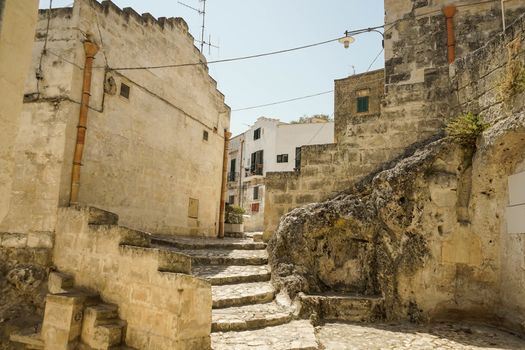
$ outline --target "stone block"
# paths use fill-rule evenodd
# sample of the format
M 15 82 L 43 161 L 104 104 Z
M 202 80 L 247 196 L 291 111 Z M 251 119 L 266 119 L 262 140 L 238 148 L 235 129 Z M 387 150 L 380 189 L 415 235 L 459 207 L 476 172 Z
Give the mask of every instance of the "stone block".
M 45 344 L 45 350 L 63 350 L 67 350 L 72 349 L 80 337 L 83 314 L 83 309 L 86 296 L 78 293 L 64 293 L 66 294 L 48 295 L 46 299 L 46 304 L 42 329 L 42 338 Z
M 66 293 L 74 287 L 74 280 L 71 275 L 59 272 L 50 272 L 48 280 L 48 289 L 51 294 L 55 294 Z
M 54 241 L 53 233 L 49 232 L 33 232 L 28 234 L 27 239 L 27 246 L 31 248 L 53 248 L 53 239 Z
M 25 248 L 27 245 L 27 241 L 28 239 L 27 234 L 17 233 L 3 233 L 5 234 L 0 234 L 1 242 L 1 246 L 7 248 Z
M 317 200 L 316 196 L 312 194 L 303 194 L 299 195 L 296 195 L 295 198 L 294 203 L 297 204 L 308 204 L 316 202 Z

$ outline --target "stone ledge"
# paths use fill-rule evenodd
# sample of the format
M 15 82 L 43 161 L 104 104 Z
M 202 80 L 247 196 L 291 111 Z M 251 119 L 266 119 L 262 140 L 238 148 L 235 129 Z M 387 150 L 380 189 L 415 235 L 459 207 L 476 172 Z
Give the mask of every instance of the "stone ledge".
M 51 232 L 41 232 L 19 233 L 0 232 L 0 248 L 9 248 L 20 249 L 22 248 L 49 249 L 53 248 L 54 234 Z

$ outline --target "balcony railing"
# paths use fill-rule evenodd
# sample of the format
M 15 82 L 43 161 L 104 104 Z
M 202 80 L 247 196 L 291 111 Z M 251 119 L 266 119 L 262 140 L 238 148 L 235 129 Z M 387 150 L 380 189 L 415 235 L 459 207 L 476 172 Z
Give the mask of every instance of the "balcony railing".
M 237 172 L 229 172 L 228 175 L 228 182 L 234 182 L 238 180 L 239 178 L 239 173 Z

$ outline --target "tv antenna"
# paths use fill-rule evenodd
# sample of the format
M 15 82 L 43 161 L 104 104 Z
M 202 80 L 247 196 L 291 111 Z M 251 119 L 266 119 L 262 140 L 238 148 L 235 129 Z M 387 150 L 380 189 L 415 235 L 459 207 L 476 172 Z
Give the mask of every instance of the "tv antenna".
M 198 1 L 202 3 L 202 8 L 196 8 L 180 1 L 178 1 L 178 3 L 198 13 L 202 18 L 201 34 L 200 47 L 201 53 L 203 53 L 204 47 L 206 45 L 207 45 L 209 50 L 209 54 L 211 54 L 211 48 L 213 47 L 219 49 L 219 46 L 212 44 L 211 39 L 211 35 L 209 35 L 209 38 L 207 42 L 205 39 L 205 27 L 206 21 L 205 23 L 206 15 L 206 4 L 207 0 L 200 0 Z

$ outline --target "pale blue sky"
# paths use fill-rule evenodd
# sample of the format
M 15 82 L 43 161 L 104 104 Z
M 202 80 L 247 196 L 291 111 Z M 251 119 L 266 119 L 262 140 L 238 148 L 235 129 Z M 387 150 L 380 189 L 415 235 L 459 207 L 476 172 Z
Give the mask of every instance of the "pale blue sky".
M 220 42 L 220 52 L 213 48 L 210 56 L 205 48 L 208 60 L 221 59 L 267 52 L 315 43 L 342 36 L 345 30 L 382 25 L 384 16 L 383 0 L 207 0 L 207 35 L 212 34 L 212 41 Z M 347 51 L 337 42 L 294 52 L 251 60 L 210 65 L 210 73 L 217 82 L 220 90 L 225 94 L 227 103 L 233 110 L 317 93 L 333 89 L 334 81 L 352 74 L 354 65 L 356 73 L 364 72 L 381 48 L 381 36 L 375 33 L 367 33 L 356 37 L 356 41 Z M 236 135 L 243 131 L 260 116 L 275 117 L 287 122 L 302 116 L 321 113 L 333 115 L 333 93 L 304 100 L 246 111 L 232 112 L 231 130 Z M 191 32 L 196 39 L 200 39 L 201 18 L 197 13 L 181 5 L 175 0 L 114 0 L 119 7 L 133 7 L 138 13 L 149 12 L 156 17 L 182 17 L 188 22 Z M 74 0 L 53 0 L 53 7 L 70 6 Z M 200 7 L 200 0 L 183 0 L 192 7 Z M 371 69 L 383 68 L 382 56 Z M 49 0 L 40 0 L 41 7 L 49 7 Z

